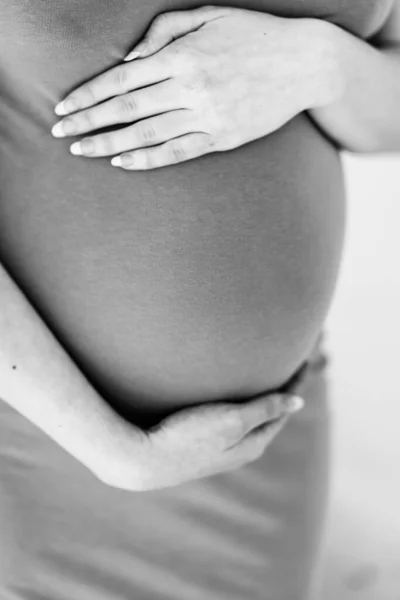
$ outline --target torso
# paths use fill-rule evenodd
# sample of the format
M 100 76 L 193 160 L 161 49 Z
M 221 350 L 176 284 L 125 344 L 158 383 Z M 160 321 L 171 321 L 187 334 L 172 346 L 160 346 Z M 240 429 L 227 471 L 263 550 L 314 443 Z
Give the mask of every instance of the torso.
M 146 29 L 154 15 L 165 10 L 195 7 L 195 2 L 111 0 L 43 0 L 39 2 L 0 0 L 0 259 L 86 375 L 115 406 L 128 405 L 143 413 L 194 401 L 204 401 L 235 394 L 251 395 L 264 388 L 270 372 L 278 386 L 298 363 L 305 345 L 312 347 L 328 307 L 336 279 L 343 236 L 344 193 L 340 161 L 336 149 L 303 113 L 277 132 L 229 152 L 211 154 L 181 164 L 146 172 L 129 172 L 111 168 L 108 157 L 91 160 L 71 156 L 68 150 L 71 140 L 55 140 L 49 132 L 56 119 L 53 111 L 56 103 L 79 84 L 120 61 Z M 354 2 L 346 17 L 324 0 L 218 2 L 286 16 L 314 16 L 342 23 L 359 35 L 367 35 L 379 20 L 383 2 Z M 282 340 L 282 323 L 286 337 L 292 340 L 292 354 L 285 373 L 275 370 L 273 347 Z

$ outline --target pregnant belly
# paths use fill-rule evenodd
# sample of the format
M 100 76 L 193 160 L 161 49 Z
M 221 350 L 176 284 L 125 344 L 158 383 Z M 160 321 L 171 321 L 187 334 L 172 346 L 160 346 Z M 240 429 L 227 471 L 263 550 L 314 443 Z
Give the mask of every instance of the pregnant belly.
M 216 153 L 170 167 L 144 172 L 127 172 L 110 167 L 109 159 L 79 159 L 68 154 L 68 141 L 53 140 L 36 122 L 16 123 L 12 138 L 2 142 L 0 216 L 3 231 L 0 242 L 0 259 L 84 373 L 114 407 L 137 421 L 162 415 L 182 405 L 211 400 L 246 397 L 279 386 L 289 378 L 313 346 L 331 302 L 341 256 L 344 225 L 344 197 L 341 167 L 337 152 L 304 115 L 300 115 L 274 134 L 228 152 Z

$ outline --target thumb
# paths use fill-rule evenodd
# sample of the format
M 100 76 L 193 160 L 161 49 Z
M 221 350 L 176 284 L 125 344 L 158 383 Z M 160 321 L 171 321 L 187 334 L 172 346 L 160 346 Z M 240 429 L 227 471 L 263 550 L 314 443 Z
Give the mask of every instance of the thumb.
M 224 14 L 223 8 L 211 6 L 203 6 L 197 9 L 177 11 L 173 11 L 160 14 L 155 17 L 141 42 L 135 46 L 131 52 L 124 59 L 124 61 L 129 61 L 139 57 L 143 58 L 152 54 L 158 51 L 172 41 L 189 33 L 196 30 L 206 23 Z

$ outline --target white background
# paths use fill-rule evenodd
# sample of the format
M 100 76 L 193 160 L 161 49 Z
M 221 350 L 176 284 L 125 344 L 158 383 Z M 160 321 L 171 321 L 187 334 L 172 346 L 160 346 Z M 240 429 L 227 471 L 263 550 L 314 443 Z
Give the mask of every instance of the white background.
M 331 404 L 334 417 L 333 430 L 333 470 L 331 500 L 322 571 L 322 589 L 317 600 L 400 600 L 400 154 L 370 155 L 356 155 L 343 153 L 348 197 L 348 215 L 347 236 L 339 282 L 328 320 L 326 346 L 331 358 Z

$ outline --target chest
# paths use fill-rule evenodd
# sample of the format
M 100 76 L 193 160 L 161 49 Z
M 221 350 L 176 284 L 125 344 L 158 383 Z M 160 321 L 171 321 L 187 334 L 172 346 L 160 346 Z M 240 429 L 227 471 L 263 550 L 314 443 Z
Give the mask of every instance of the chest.
M 33 3 L 29 0 L 0 0 L 0 48 L 4 50 L 21 49 L 38 46 L 56 48 L 71 47 L 77 49 L 88 45 L 100 47 L 105 44 L 116 44 L 120 41 L 128 40 L 133 43 L 142 36 L 154 16 L 161 12 L 176 10 L 192 9 L 199 5 L 198 0 L 154 0 L 150 2 L 139 0 L 37 0 Z M 313 17 L 329 20 L 344 27 L 361 36 L 367 35 L 386 14 L 392 0 L 354 0 L 347 2 L 336 0 L 220 0 L 213 4 L 252 9 L 290 18 Z

